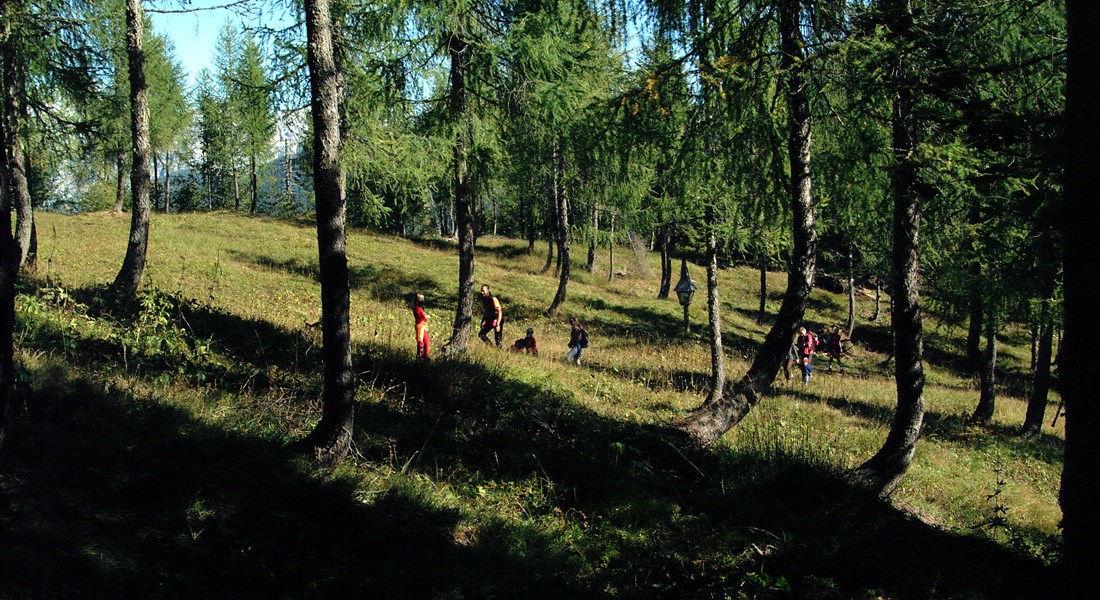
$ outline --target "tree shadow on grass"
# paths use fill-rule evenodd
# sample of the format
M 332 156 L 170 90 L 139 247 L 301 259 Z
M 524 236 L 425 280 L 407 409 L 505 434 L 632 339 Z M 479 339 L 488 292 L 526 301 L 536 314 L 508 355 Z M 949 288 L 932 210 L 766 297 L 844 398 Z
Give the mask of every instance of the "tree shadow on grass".
M 69 381 L 61 370 L 33 373 L 40 386 L 24 398 L 23 408 L 11 425 L 3 472 L 3 597 L 188 597 L 192 598 L 355 597 L 423 598 L 507 596 L 514 593 L 543 598 L 592 596 L 570 572 L 568 555 L 542 541 L 538 533 L 503 524 L 472 539 L 463 533 L 461 514 L 426 503 L 415 491 L 393 488 L 369 497 L 357 490 L 358 482 L 350 477 L 320 478 L 310 474 L 309 462 L 289 456 L 276 444 L 197 421 L 186 411 L 77 379 Z M 535 545 L 523 554 L 513 551 L 517 536 Z
M 308 467 L 269 442 L 194 421 L 184 411 L 91 388 L 42 393 L 19 419 L 26 444 L 6 465 L 11 511 L 42 507 L 42 515 L 10 513 L 4 551 L 49 559 L 19 562 L 12 595 L 33 595 L 36 590 L 88 590 L 91 596 L 148 595 L 216 596 L 399 595 L 406 597 L 533 595 L 546 597 L 606 594 L 625 597 L 720 596 L 733 587 L 760 586 L 759 597 L 781 596 L 779 582 L 758 576 L 785 577 L 797 597 L 848 598 L 879 588 L 901 597 L 951 596 L 1034 597 L 1047 575 L 1040 565 L 986 541 L 954 536 L 924 525 L 891 508 L 847 491 L 829 465 L 764 449 L 696 449 L 663 428 L 603 417 L 541 379 L 529 381 L 471 360 L 424 363 L 386 349 L 360 346 L 356 366 L 368 370 L 383 400 L 360 404 L 355 443 L 367 460 L 403 466 L 438 487 L 515 489 L 514 500 L 533 527 L 483 523 L 467 534 L 454 511 L 430 507 L 415 493 L 390 490 L 367 507 L 355 501 L 356 481 L 320 482 L 308 476 Z M 259 335 L 241 335 L 232 351 L 254 358 L 258 345 L 290 345 L 297 334 L 270 326 Z M 256 325 L 213 311 L 211 326 L 243 331 Z M 293 360 L 291 353 L 267 355 L 267 359 Z M 37 450 L 57 437 L 58 449 Z
M 1010 445 L 1015 453 L 1051 464 L 1059 464 L 1062 460 L 1064 441 L 1055 435 L 1044 433 L 1033 439 L 1024 439 L 1017 436 L 1019 428 L 997 423 L 986 426 L 979 426 L 968 423 L 966 415 L 946 414 L 936 411 L 925 411 L 923 435 L 979 450 L 1001 445 Z M 801 401 L 813 403 L 824 403 L 847 414 L 880 424 L 890 424 L 895 411 L 893 406 L 879 405 L 837 396 L 825 397 L 810 390 L 790 390 L 790 396 Z

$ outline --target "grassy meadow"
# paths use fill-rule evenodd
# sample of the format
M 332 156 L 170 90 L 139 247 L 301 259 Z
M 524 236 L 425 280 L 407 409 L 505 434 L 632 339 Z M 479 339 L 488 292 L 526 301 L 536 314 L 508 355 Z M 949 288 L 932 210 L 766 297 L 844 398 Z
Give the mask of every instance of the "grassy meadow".
M 542 270 L 545 243 L 529 254 L 523 241 L 489 238 L 478 240 L 476 280 L 490 284 L 505 306 L 507 344 L 534 326 L 541 356 L 516 355 L 474 342 L 462 360 L 417 363 L 408 295 L 423 292 L 432 320 L 433 354 L 449 335 L 457 278 L 456 246 L 449 240 L 408 240 L 353 230 L 348 241 L 359 404 L 353 457 L 329 471 L 285 448 L 309 431 L 320 415 L 319 292 L 314 224 L 221 213 L 153 216 L 143 301 L 119 306 L 104 291 L 122 262 L 130 216 L 38 214 L 38 276 L 20 288 L 16 337 L 20 391 L 3 460 L 3 579 L 0 597 L 263 597 L 474 598 L 498 597 L 905 598 L 1033 598 L 1047 596 L 1060 543 L 1058 494 L 1064 430 L 1048 427 L 1058 399 L 1052 395 L 1043 437 L 1030 442 L 1015 437 L 1026 407 L 1027 335 L 1010 331 L 1002 335 L 1004 380 L 992 428 L 965 423 L 978 398 L 976 382 L 956 369 L 965 332 L 928 317 L 926 327 L 926 427 L 912 468 L 889 505 L 847 491 L 839 476 L 873 454 L 884 440 L 895 401 L 892 373 L 884 363 L 889 313 L 869 323 L 873 300 L 860 297 L 856 344 L 842 375 L 818 365 L 811 385 L 780 380 L 755 410 L 712 449 L 689 448 L 666 427 L 702 402 L 709 368 L 703 297 L 691 307 L 693 334 L 685 337 L 676 300 L 657 300 L 658 257 L 650 255 L 647 278 L 628 249 L 617 249 L 615 266 L 628 272 L 608 282 L 606 248 L 589 275 L 577 247 L 568 301 L 558 318 L 544 317 L 558 280 Z M 768 326 L 755 323 L 758 274 L 747 267 L 720 273 L 728 377 L 740 377 Z M 818 289 L 806 318 L 821 327 L 844 321 L 847 298 Z M 580 367 L 564 364 L 570 314 L 581 318 L 592 340 Z M 786 275 L 769 273 L 770 311 L 777 310 Z

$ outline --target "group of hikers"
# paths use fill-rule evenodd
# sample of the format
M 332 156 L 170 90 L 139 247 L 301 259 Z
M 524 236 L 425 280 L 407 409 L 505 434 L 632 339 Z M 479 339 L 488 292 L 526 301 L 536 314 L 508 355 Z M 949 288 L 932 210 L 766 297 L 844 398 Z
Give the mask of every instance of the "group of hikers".
M 783 365 L 786 380 L 790 381 L 792 369 L 797 366 L 802 376 L 802 384 L 809 384 L 813 373 L 813 357 L 819 351 L 824 352 L 829 359 L 827 370 L 831 371 L 834 361 L 838 364 L 840 372 L 843 373 L 843 366 L 842 357 L 846 349 L 847 337 L 841 327 L 835 326 L 831 332 L 827 330 L 824 334 L 816 334 L 802 325 L 798 330 L 798 335 L 790 346 L 787 357 Z
M 841 327 L 837 326 L 823 334 L 816 334 L 804 325 L 799 328 L 798 335 L 791 345 L 783 365 L 785 377 L 789 381 L 796 365 L 801 374 L 803 384 L 809 384 L 813 373 L 813 358 L 820 350 L 829 358 L 827 370 L 831 371 L 834 361 L 838 364 L 840 372 L 843 373 L 842 356 L 846 350 L 845 346 L 848 339 Z M 483 342 L 501 347 L 505 319 L 501 302 L 491 291 L 489 285 L 482 285 L 480 293 L 482 309 L 482 316 L 478 336 Z M 415 323 L 415 332 L 417 344 L 417 359 L 430 361 L 430 339 L 428 331 L 428 316 L 424 309 L 424 295 L 418 293 L 413 297 L 412 307 Z M 588 345 L 587 333 L 576 317 L 570 317 L 570 332 L 569 349 L 564 358 L 567 363 L 580 365 L 583 352 Z M 538 345 L 533 328 L 528 327 L 525 337 L 517 339 L 510 347 L 510 351 L 538 355 Z M 493 342 L 488 338 L 491 331 L 494 337 Z
M 489 285 L 482 285 L 480 293 L 482 309 L 482 316 L 478 337 L 487 344 L 495 344 L 498 348 L 502 346 L 504 323 L 503 307 L 499 299 L 492 294 Z M 414 317 L 417 348 L 417 360 L 430 360 L 430 338 L 428 330 L 428 316 L 424 309 L 425 297 L 419 293 L 413 297 L 412 308 Z M 580 365 L 582 352 L 588 345 L 587 333 L 576 317 L 569 317 L 571 329 L 568 352 L 565 357 L 565 362 Z M 529 327 L 526 331 L 525 337 L 517 339 L 510 348 L 511 351 L 538 355 L 538 345 L 534 333 L 534 329 Z M 494 340 L 490 341 L 489 332 L 493 332 Z

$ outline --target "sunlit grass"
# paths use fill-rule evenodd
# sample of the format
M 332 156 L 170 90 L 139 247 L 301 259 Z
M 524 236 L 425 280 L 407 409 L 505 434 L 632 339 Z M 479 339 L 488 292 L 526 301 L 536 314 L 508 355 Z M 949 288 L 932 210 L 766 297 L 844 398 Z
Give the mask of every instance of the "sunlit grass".
M 576 256 L 568 303 L 558 317 L 543 316 L 558 282 L 552 273 L 542 274 L 545 244 L 528 254 L 524 242 L 497 238 L 479 239 L 476 276 L 504 300 L 507 344 L 534 326 L 542 355 L 535 357 L 498 351 L 473 338 L 466 362 L 480 380 L 416 364 L 409 295 L 425 293 L 435 351 L 450 334 L 458 267 L 453 243 L 441 240 L 412 241 L 354 230 L 347 241 L 352 287 L 352 335 L 361 350 L 359 401 L 389 414 L 410 416 L 410 424 L 375 431 L 367 410 L 360 417 L 356 456 L 332 476 L 351 480 L 357 500 L 369 506 L 395 489 L 427 506 L 459 514 L 451 533 L 457 545 L 475 545 L 490 535 L 541 548 L 542 560 L 575 560 L 584 577 L 598 578 L 630 554 L 622 548 L 658 542 L 668 531 L 617 527 L 616 511 L 593 515 L 537 458 L 478 458 L 509 476 L 493 477 L 485 467 L 441 462 L 439 423 L 450 423 L 449 443 L 497 439 L 490 409 L 482 417 L 443 415 L 455 403 L 480 403 L 529 402 L 532 435 L 574 437 L 575 410 L 588 411 L 605 426 L 668 426 L 703 401 L 709 367 L 701 294 L 690 310 L 692 334 L 681 333 L 681 309 L 673 299 L 656 299 L 658 258 L 647 256 L 652 277 L 640 279 L 630 251 L 618 251 L 615 264 L 628 275 L 607 280 L 605 249 L 590 276 Z M 183 409 L 199 422 L 281 443 L 301 437 L 318 417 L 319 335 L 313 326 L 320 318 L 315 233 L 310 224 L 212 213 L 154 216 L 145 285 L 211 306 L 237 318 L 272 324 L 301 346 L 272 348 L 259 340 L 248 365 L 221 354 L 235 332 L 210 332 L 210 379 L 197 383 L 190 374 L 152 380 L 125 367 L 101 372 L 102 386 Z M 978 398 L 970 377 L 926 362 L 928 424 L 913 465 L 893 502 L 948 531 L 991 538 L 1016 549 L 1047 555 L 1057 534 L 1062 425 L 1044 428 L 1044 440 L 1020 441 L 1009 434 L 1022 423 L 1026 399 L 1000 396 L 992 431 L 964 423 Z M 836 474 L 868 459 L 882 443 L 897 395 L 884 355 L 858 345 L 846 362 L 844 374 L 826 371 L 822 360 L 810 386 L 778 377 L 773 393 L 719 442 L 719 452 L 812 466 Z M 67 290 L 110 283 L 121 261 L 129 219 L 108 213 L 75 216 L 39 215 L 41 277 Z M 728 377 L 740 378 L 767 326 L 756 323 L 758 272 L 739 266 L 720 273 Z M 614 440 L 603 455 L 577 456 L 576 461 L 626 461 L 644 482 L 658 472 L 639 451 Z M 671 528 L 695 526 L 672 504 L 658 500 L 622 512 L 650 524 L 667 517 Z M 847 299 L 817 290 L 808 321 L 824 325 L 844 322 Z M 580 366 L 564 364 L 569 316 L 580 317 L 592 340 Z M 113 326 L 91 317 L 58 326 L 64 335 L 113 341 L 121 334 Z M 869 324 L 870 302 L 861 296 L 856 340 L 869 331 L 883 337 L 889 314 Z M 24 299 L 22 308 L 65 319 L 65 303 Z M 48 355 L 28 347 L 20 355 L 30 372 L 44 370 Z M 734 489 L 755 477 L 751 472 L 708 474 Z M 776 309 L 786 276 L 769 272 L 770 312 Z M 1027 348 L 1004 352 L 1008 369 L 1024 370 Z M 531 527 L 554 540 L 557 550 L 523 538 Z M 997 505 L 1007 507 L 1006 526 L 986 526 Z M 78 362 L 89 358 L 64 345 L 52 353 Z M 424 414 L 436 414 L 436 425 L 411 423 Z M 944 324 L 937 335 L 962 335 Z M 692 276 L 701 283 L 705 273 L 692 265 Z

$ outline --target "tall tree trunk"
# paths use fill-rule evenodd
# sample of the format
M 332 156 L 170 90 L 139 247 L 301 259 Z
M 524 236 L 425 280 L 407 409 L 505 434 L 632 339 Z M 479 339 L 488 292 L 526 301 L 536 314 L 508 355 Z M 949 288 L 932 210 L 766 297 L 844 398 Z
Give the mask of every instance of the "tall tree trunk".
M 894 73 L 895 81 L 892 136 L 894 161 L 891 186 L 894 199 L 892 278 L 894 305 L 891 315 L 894 344 L 897 405 L 884 445 L 875 455 L 860 466 L 847 474 L 847 479 L 854 485 L 884 497 L 892 493 L 911 464 L 922 428 L 924 415 L 923 396 L 924 375 L 922 359 L 923 335 L 919 296 L 919 238 L 921 214 L 920 198 L 917 191 L 916 132 L 912 76 L 904 57 L 899 57 Z M 888 12 L 887 25 L 901 39 L 909 39 L 912 24 L 912 0 L 892 0 L 885 6 Z
M 554 223 L 554 216 L 548 215 L 546 229 L 548 246 L 546 260 L 540 272 L 545 273 L 549 272 L 551 265 L 555 264 L 554 259 L 555 255 L 556 227 Z M 556 209 L 553 214 L 556 215 Z
M 767 255 L 761 247 L 759 254 L 759 302 L 757 320 L 757 324 L 762 324 L 766 319 L 767 280 Z
M 234 203 L 234 211 L 240 211 L 240 196 L 239 181 L 237 167 L 235 160 L 231 160 L 231 175 L 233 179 Z
M 673 235 L 671 226 L 665 224 L 661 229 L 661 254 L 660 258 L 661 266 L 661 279 L 658 298 L 663 299 L 668 298 L 671 290 L 672 264 L 671 256 L 673 249 Z
M 1064 455 L 1060 499 L 1063 515 L 1063 558 L 1067 598 L 1088 598 L 1094 595 L 1100 540 L 1100 513 L 1096 506 L 1096 483 L 1100 478 L 1100 406 L 1096 399 L 1096 385 L 1100 378 L 1100 362 L 1096 358 L 1094 338 L 1100 330 L 1100 313 L 1095 306 L 1095 283 L 1100 280 L 1100 265 L 1095 258 L 1096 232 L 1100 230 L 1100 194 L 1095 184 L 1096 165 L 1100 163 L 1100 110 L 1097 106 L 1094 91 L 1100 84 L 1100 44 L 1095 43 L 1100 33 L 1100 4 L 1087 0 L 1066 0 L 1067 48 L 1065 147 L 1073 150 L 1065 153 L 1064 205 L 1060 222 L 1064 230 L 1064 295 L 1065 333 L 1061 364 L 1062 392 L 1066 410 Z
M 140 0 L 126 0 L 127 42 L 131 112 L 132 165 L 131 170 L 132 215 L 129 241 L 122 266 L 112 285 L 113 291 L 125 298 L 133 298 L 139 289 L 144 271 L 149 233 L 150 191 L 150 154 L 148 90 L 145 74 L 145 60 L 143 46 L 143 12 Z
M 1029 398 L 1025 419 L 1020 432 L 1021 436 L 1028 438 L 1036 437 L 1040 434 L 1048 401 L 1048 396 L 1050 385 L 1050 372 L 1053 344 L 1053 321 L 1050 308 L 1050 301 L 1049 296 L 1041 303 L 1039 319 L 1039 336 L 1037 357 L 1034 371 L 1032 392 Z
M 991 423 L 994 413 L 996 396 L 996 381 L 995 377 L 997 357 L 997 346 L 995 324 L 992 314 L 986 315 L 985 326 L 986 348 L 981 360 L 979 373 L 980 379 L 980 399 L 970 422 L 983 425 Z
M 124 176 L 126 164 L 125 158 L 126 158 L 124 150 L 119 150 L 116 155 L 116 166 L 117 180 L 115 204 L 113 208 L 113 212 L 120 213 L 123 211 L 124 197 Z
M 804 314 L 807 300 L 813 284 L 817 244 L 811 172 L 811 121 L 803 49 L 805 45 L 801 35 L 800 0 L 782 0 L 779 4 L 779 24 L 782 54 L 781 67 L 785 74 L 789 121 L 788 153 L 790 166 L 793 237 L 792 263 L 788 272 L 788 283 L 783 302 L 773 325 L 746 375 L 736 383 L 726 382 L 721 401 L 701 406 L 675 426 L 700 444 L 711 444 L 738 422 L 759 402 L 762 393 L 771 385 L 787 355 L 791 341 Z
M 20 252 L 13 233 L 11 217 L 13 190 L 17 183 L 10 179 L 14 170 L 11 164 L 10 139 L 18 133 L 10 131 L 11 124 L 6 117 L 0 120 L 0 140 L 4 141 L 0 152 L 0 196 L 2 200 L 0 204 L 0 456 L 6 456 L 4 448 L 10 411 L 14 398 L 14 337 L 15 315 L 15 281 L 18 273 Z M 10 110 L 8 102 L 13 99 L 7 84 L 8 63 L 16 58 L 17 53 L 13 47 L 11 14 L 14 10 L 11 2 L 0 2 L 0 48 L 3 58 L 2 68 L 6 95 L 5 111 Z
M 612 213 L 610 222 L 609 243 L 609 267 L 608 282 L 612 281 L 614 274 L 614 257 L 615 235 L 615 213 Z
M 564 187 L 564 159 L 561 152 L 559 140 L 555 139 L 554 143 L 552 160 L 553 168 L 553 192 L 556 198 L 558 253 L 560 263 L 558 288 L 551 305 L 546 312 L 547 316 L 555 316 L 567 299 L 567 290 L 570 274 L 569 208 L 568 195 Z
M 313 157 L 322 312 L 323 402 L 321 420 L 304 441 L 321 464 L 332 465 L 344 459 L 351 447 L 354 418 L 354 374 L 351 351 L 350 324 L 350 297 L 346 251 L 346 209 L 344 185 L 340 162 L 340 88 L 334 53 L 332 26 L 328 0 L 305 0 L 308 45 L 307 56 L 310 78 L 314 152 Z
M 984 291 L 981 284 L 982 278 L 982 268 L 979 255 L 980 251 L 976 234 L 972 235 L 969 261 L 970 281 L 969 318 L 968 332 L 966 342 L 966 357 L 970 370 L 977 371 L 981 368 L 982 361 L 981 354 L 981 341 L 983 329 L 983 301 Z M 979 200 L 975 194 L 970 199 L 968 209 L 968 224 L 971 231 L 976 231 L 980 223 L 980 209 Z
M 22 59 L 23 54 L 16 46 L 14 35 L 10 31 L 12 18 L 10 12 L 16 10 L 12 3 L 5 3 L 4 28 L 6 28 L 2 69 L 5 94 L 3 143 L 5 147 L 4 167 L 7 184 L 6 193 L 12 208 L 16 211 L 16 222 L 15 239 L 17 250 L 17 269 L 24 267 L 30 247 L 33 218 L 32 200 L 30 194 L 28 164 L 24 155 L 21 133 L 24 111 L 23 100 L 24 88 L 23 84 L 24 70 Z
M 855 283 L 853 254 L 849 246 L 848 257 L 848 275 L 847 279 L 848 295 L 848 316 L 846 326 L 846 331 L 850 342 L 854 337 L 854 328 L 856 324 L 856 306 Z
M 153 180 L 150 203 L 151 203 L 151 209 L 155 210 L 158 205 L 158 201 L 161 191 L 159 180 L 159 156 L 154 148 L 151 153 L 153 164 L 152 170 Z
M 28 192 L 27 196 L 31 203 L 29 209 L 25 212 L 29 213 L 30 231 L 28 242 L 26 248 L 25 258 L 22 265 L 22 269 L 26 272 L 33 273 L 37 270 L 38 242 L 33 207 L 33 200 L 37 192 L 33 187 L 34 181 L 31 156 L 29 151 L 24 154 L 26 164 L 25 169 L 27 176 Z
M 256 158 L 254 154 L 250 154 L 250 186 L 251 190 L 250 207 L 250 214 L 256 214 L 258 206 L 258 191 L 257 182 L 258 184 Z
M 288 213 L 294 212 L 293 201 L 293 197 L 291 185 L 292 175 L 291 158 L 289 154 L 289 136 L 283 137 L 284 153 L 284 203 Z
M 708 395 L 705 401 L 705 405 L 712 405 L 720 401 L 722 397 L 725 379 L 724 350 L 722 340 L 722 324 L 718 283 L 716 216 L 714 207 L 712 203 L 706 207 L 707 232 L 707 301 L 711 359 L 711 375 Z
M 473 226 L 473 197 L 468 168 L 468 153 L 472 137 L 467 109 L 466 71 L 471 62 L 471 46 L 455 31 L 448 36 L 448 48 L 450 60 L 450 109 L 453 122 L 457 124 L 457 132 L 453 149 L 453 171 L 454 205 L 457 215 L 455 220 L 458 236 L 459 263 L 457 307 L 450 340 L 446 344 L 445 353 L 451 355 L 465 352 L 469 339 L 474 299 L 475 253 L 475 242 Z
M 599 210 L 597 205 L 592 208 L 592 220 L 593 226 L 589 242 L 586 263 L 586 270 L 590 273 L 595 273 L 595 267 L 596 249 L 598 244 L 599 230 Z
M 164 213 L 170 213 L 171 186 L 171 165 L 170 161 L 171 157 L 171 153 L 165 153 L 165 175 L 164 198 Z

